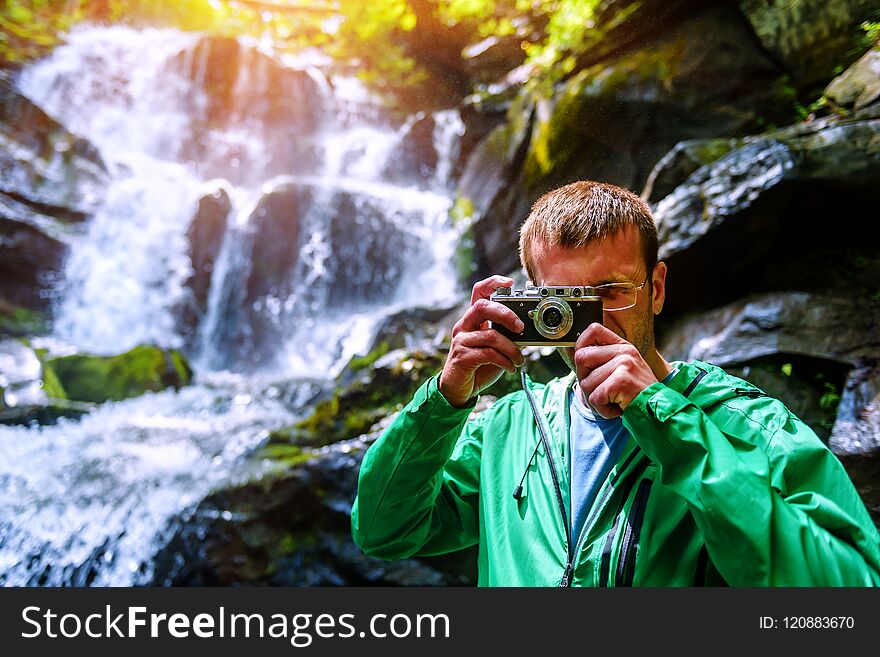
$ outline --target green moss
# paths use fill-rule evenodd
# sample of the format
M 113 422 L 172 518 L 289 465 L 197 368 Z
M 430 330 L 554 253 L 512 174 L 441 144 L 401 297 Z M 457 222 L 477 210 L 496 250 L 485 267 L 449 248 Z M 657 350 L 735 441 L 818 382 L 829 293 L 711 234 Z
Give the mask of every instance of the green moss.
M 282 464 L 290 468 L 301 464 L 310 460 L 314 455 L 314 451 L 310 449 L 304 449 L 300 446 L 288 444 L 268 444 L 260 450 L 259 456 Z
M 42 387 L 47 397 L 55 399 L 68 399 L 68 396 L 56 374 L 51 366 L 44 364 L 42 370 Z
M 389 343 L 383 340 L 378 346 L 367 354 L 363 356 L 352 358 L 347 367 L 352 371 L 359 371 L 367 368 L 373 365 L 374 362 L 389 352 L 390 348 Z
M 629 90 L 656 88 L 661 89 L 677 75 L 687 46 L 682 38 L 653 49 L 647 48 L 627 54 L 612 65 L 600 64 L 581 70 L 566 83 L 561 92 L 554 95 L 554 100 L 545 99 L 539 106 L 528 152 L 523 167 L 523 179 L 527 188 L 534 190 L 542 188 L 541 181 L 558 173 L 565 174 L 572 160 L 582 156 L 585 144 L 595 140 L 601 140 L 607 127 L 607 116 L 614 111 Z
M 38 311 L 11 305 L 0 300 L 0 335 L 24 336 L 41 335 L 47 332 L 49 323 L 46 315 Z
M 458 196 L 450 209 L 449 214 L 451 222 L 454 227 L 461 226 L 468 226 L 474 221 L 475 210 L 473 202 L 470 198 L 463 196 Z
M 438 371 L 442 367 L 443 355 L 415 352 L 401 355 L 400 359 L 390 366 L 372 369 L 369 376 L 336 390 L 330 398 L 322 400 L 315 405 L 311 414 L 292 426 L 281 428 L 270 433 L 269 443 L 296 445 L 302 447 L 318 447 L 355 437 L 368 432 L 375 423 L 399 409 L 409 400 L 424 380 Z
M 171 387 L 178 388 L 188 384 L 192 377 L 192 371 L 182 354 L 173 350 L 167 351 L 154 346 L 143 345 L 117 356 L 109 357 L 81 354 L 44 360 L 44 369 L 52 371 L 69 399 L 99 403 L 110 400 L 116 401 L 140 395 L 148 391 L 158 391 Z
M 703 140 L 693 146 L 691 152 L 696 161 L 703 165 L 710 164 L 720 159 L 736 148 L 739 148 L 742 144 L 742 140 L 720 139 Z
M 453 256 L 453 264 L 458 280 L 462 286 L 466 288 L 473 285 L 476 272 L 478 268 L 476 261 L 476 245 L 472 228 L 469 228 L 462 233 L 456 244 Z

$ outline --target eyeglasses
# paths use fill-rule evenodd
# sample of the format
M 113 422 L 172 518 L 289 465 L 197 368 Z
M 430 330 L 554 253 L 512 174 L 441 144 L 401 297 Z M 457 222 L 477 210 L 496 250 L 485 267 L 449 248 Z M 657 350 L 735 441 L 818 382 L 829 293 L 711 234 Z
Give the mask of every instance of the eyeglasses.
M 612 283 L 595 286 L 588 288 L 594 294 L 601 297 L 603 301 L 603 310 L 610 311 L 619 311 L 631 308 L 636 305 L 638 292 L 644 288 L 648 280 L 647 276 L 645 280 L 641 285 L 637 286 L 631 282 Z

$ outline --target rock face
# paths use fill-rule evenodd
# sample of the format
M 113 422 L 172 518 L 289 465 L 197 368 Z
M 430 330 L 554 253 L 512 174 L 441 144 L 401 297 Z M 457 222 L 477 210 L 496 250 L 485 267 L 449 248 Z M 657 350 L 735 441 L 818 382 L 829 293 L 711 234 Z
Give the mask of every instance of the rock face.
M 845 384 L 829 445 L 839 456 L 866 456 L 877 457 L 880 452 L 880 362 L 876 359 L 860 359 L 856 366 L 850 373 Z
M 258 183 L 273 175 L 311 172 L 317 163 L 312 136 L 320 122 L 322 102 L 320 85 L 307 71 L 290 68 L 256 48 L 244 45 L 234 38 L 205 37 L 170 63 L 170 67 L 192 82 L 190 102 L 194 129 L 192 137 L 183 147 L 183 157 L 191 161 L 207 179 L 225 174 L 234 183 Z M 266 153 L 252 153 L 245 143 L 234 145 L 217 143 L 211 131 L 244 127 L 253 134 L 262 136 L 269 149 Z
M 660 256 L 669 266 L 667 311 L 675 312 L 727 302 L 747 294 L 776 289 L 812 289 L 831 292 L 845 287 L 849 296 L 869 291 L 880 278 L 875 247 L 852 241 L 851 234 L 869 230 L 871 219 L 864 209 L 872 206 L 873 193 L 880 178 L 880 121 L 871 118 L 863 120 L 818 121 L 816 125 L 773 133 L 738 144 L 719 159 L 695 171 L 656 206 L 655 215 L 661 242 Z M 830 230 L 828 221 L 832 216 L 846 222 L 847 230 Z
M 217 342 L 227 347 L 233 361 L 258 364 L 272 361 L 286 321 L 294 322 L 311 312 L 331 313 L 368 307 L 375 301 L 385 299 L 397 289 L 407 262 L 414 254 L 417 237 L 408 230 L 408 221 L 416 221 L 415 211 L 389 212 L 383 200 L 359 191 L 293 182 L 288 179 L 279 179 L 267 189 L 249 218 L 246 230 L 233 257 L 240 273 L 223 293 L 222 312 L 224 324 Z
M 825 97 L 839 106 L 860 110 L 866 107 L 880 98 L 880 47 L 876 46 L 867 53 L 855 64 L 829 84 L 825 91 Z
M 7 82 L 0 78 L 0 179 L 0 192 L 40 212 L 63 221 L 83 221 L 103 198 L 103 187 L 107 181 L 106 167 L 97 150 L 90 142 L 71 133 L 17 91 Z
M 832 433 L 828 445 L 844 464 L 866 505 L 877 523 L 880 518 L 880 358 L 861 360 L 849 374 L 844 387 Z
M 312 415 L 296 425 L 274 432 L 253 459 L 269 459 L 275 466 L 258 480 L 221 490 L 202 501 L 194 510 L 171 523 L 170 539 L 154 558 L 155 585 L 271 585 L 292 586 L 383 585 L 470 585 L 476 580 L 476 554 L 474 549 L 446 556 L 389 563 L 365 556 L 350 538 L 351 507 L 356 495 L 358 470 L 365 451 L 419 385 L 438 368 L 443 354 L 427 345 L 424 349 L 390 351 L 369 367 L 357 369 L 347 379 L 352 382 L 317 404 Z M 474 413 L 482 412 L 495 398 L 486 396 Z
M 67 252 L 67 243 L 77 224 L 89 217 L 103 197 L 103 188 L 107 181 L 107 171 L 96 149 L 87 141 L 72 134 L 18 92 L 4 79 L 0 79 L 0 320 L 0 326 L 7 326 L 10 333 L 19 334 L 45 324 Z M 26 322 L 25 314 L 33 318 Z
M 229 195 L 221 182 L 199 199 L 196 211 L 186 235 L 188 246 L 187 250 L 192 270 L 184 284 L 188 292 L 181 306 L 176 309 L 180 331 L 190 349 L 194 349 L 198 327 L 207 312 L 209 296 L 215 265 L 222 248 L 227 229 L 227 219 L 232 207 Z
M 506 158 L 496 158 L 510 170 L 495 165 L 493 173 L 500 179 L 492 184 L 473 185 L 480 193 L 468 189 L 467 169 L 462 179 L 460 194 L 472 199 L 481 218 L 474 230 L 479 265 L 476 279 L 497 271 L 508 271 L 517 264 L 511 256 L 512 238 L 535 199 L 544 192 L 580 178 L 611 182 L 632 189 L 641 189 L 656 161 L 682 140 L 739 135 L 758 128 L 763 121 L 783 119 L 786 104 L 774 82 L 783 73 L 758 45 L 736 9 L 726 4 L 696 6 L 668 28 L 643 41 L 629 42 L 573 75 L 552 97 L 536 99 L 533 124 L 525 128 L 526 149 L 524 154 L 516 148 L 522 138 L 507 141 L 513 145 Z M 513 117 L 506 129 L 520 136 L 521 117 Z M 506 128 L 498 128 L 493 135 L 496 141 Z M 467 168 L 477 165 L 472 156 Z M 485 153 L 487 149 L 481 145 L 476 152 Z
M 877 347 L 877 328 L 880 324 L 880 304 L 873 301 L 816 295 L 800 292 L 767 294 L 734 303 L 702 315 L 688 317 L 664 331 L 670 336 L 660 343 L 661 352 L 677 359 L 697 359 L 709 361 L 722 367 L 744 363 L 775 354 L 800 355 L 842 363 L 851 367 L 861 360 L 872 355 Z
M 276 471 L 253 483 L 216 493 L 205 500 L 187 517 L 179 519 L 176 530 L 166 545 L 154 558 L 154 585 L 196 586 L 215 585 L 335 586 L 366 585 L 413 585 L 430 586 L 471 585 L 475 580 L 476 553 L 472 550 L 443 557 L 412 559 L 390 563 L 365 556 L 351 539 L 350 510 L 355 496 L 357 473 L 364 451 L 376 437 L 372 435 L 338 444 L 320 451 L 303 453 L 300 463 Z
M 740 0 L 739 5 L 761 42 L 790 74 L 792 81 L 798 88 L 807 89 L 823 84 L 833 75 L 836 66 L 850 64 L 856 35 L 862 22 L 876 18 L 876 3 L 869 0 L 802 0 L 794 3 L 783 0 Z

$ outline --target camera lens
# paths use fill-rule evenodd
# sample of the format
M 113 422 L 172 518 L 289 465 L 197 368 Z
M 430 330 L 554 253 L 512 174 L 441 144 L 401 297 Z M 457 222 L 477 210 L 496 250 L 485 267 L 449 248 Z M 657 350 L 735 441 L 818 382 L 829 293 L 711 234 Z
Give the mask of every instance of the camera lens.
M 557 328 L 561 324 L 563 317 L 559 309 L 551 307 L 546 309 L 541 319 L 546 327 L 553 329 Z

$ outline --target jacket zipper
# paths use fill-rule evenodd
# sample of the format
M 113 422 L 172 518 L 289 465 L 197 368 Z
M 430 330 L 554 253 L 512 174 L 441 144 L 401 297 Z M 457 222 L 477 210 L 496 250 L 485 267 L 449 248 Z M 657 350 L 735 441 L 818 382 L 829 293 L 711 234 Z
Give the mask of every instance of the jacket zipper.
M 639 543 L 640 533 L 643 522 L 645 510 L 652 483 L 651 479 L 642 479 L 633 502 L 627 522 L 627 527 L 622 546 L 617 571 L 615 586 L 632 586 L 634 578 L 635 552 Z
M 576 548 L 571 552 L 561 581 L 559 587 L 566 587 L 570 586 L 575 562 L 581 549 L 585 538 L 599 514 L 604 508 L 615 486 L 631 464 L 637 455 L 642 453 L 640 448 L 635 447 L 619 470 L 609 483 L 600 500 L 586 520 L 576 543 Z M 647 462 L 645 462 L 641 468 L 647 467 Z
M 613 549 L 613 544 L 616 536 L 621 515 L 618 513 L 615 518 L 612 528 L 606 539 L 603 549 L 600 569 L 599 586 L 603 586 L 605 582 L 610 582 L 610 567 L 611 553 Z

